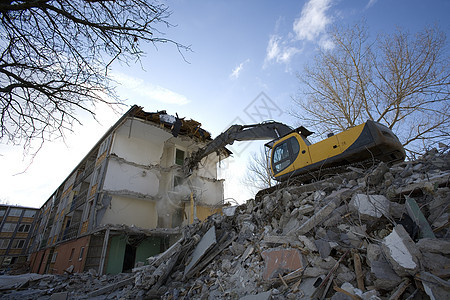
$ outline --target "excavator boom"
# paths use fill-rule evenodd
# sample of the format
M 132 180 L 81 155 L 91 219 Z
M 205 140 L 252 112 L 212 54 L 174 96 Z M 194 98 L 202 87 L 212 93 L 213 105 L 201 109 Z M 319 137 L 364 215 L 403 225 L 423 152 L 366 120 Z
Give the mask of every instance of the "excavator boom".
M 205 147 L 201 148 L 195 152 L 188 158 L 186 160 L 184 166 L 184 172 L 187 176 L 191 174 L 193 170 L 197 167 L 200 161 L 205 157 L 214 152 L 224 148 L 226 146 L 234 143 L 234 141 L 270 140 L 279 138 L 291 132 L 292 128 L 285 124 L 273 121 L 248 125 L 233 125 L 214 139 L 208 143 Z

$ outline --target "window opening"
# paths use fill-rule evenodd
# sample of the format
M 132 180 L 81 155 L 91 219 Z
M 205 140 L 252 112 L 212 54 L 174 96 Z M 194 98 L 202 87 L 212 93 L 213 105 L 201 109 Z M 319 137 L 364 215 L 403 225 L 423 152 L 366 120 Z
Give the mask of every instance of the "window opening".
M 34 217 L 36 212 L 32 210 L 26 210 L 24 214 L 24 217 Z
M 10 208 L 9 216 L 20 216 L 22 212 L 22 209 L 20 209 L 12 208 L 11 210 Z
M 55 252 L 54 252 L 51 259 L 51 263 L 57 262 L 56 261 L 57 255 L 59 253 Z
M 78 260 L 81 261 L 83 257 L 84 251 L 84 247 L 81 247 L 80 250 L 80 252 Z
M 72 261 L 75 250 L 75 248 L 72 248 L 71 251 L 69 259 L 69 261 Z
M 175 163 L 178 165 L 182 166 L 184 164 L 185 152 L 185 151 L 178 149 L 176 149 L 175 159 Z
M 7 249 L 10 241 L 9 239 L 1 239 L 0 242 L 0 249 Z
M 14 239 L 11 246 L 12 249 L 18 249 L 23 248 L 24 244 L 25 244 L 25 240 L 23 239 Z
M 14 223 L 5 223 L 2 228 L 2 231 L 5 232 L 14 232 L 16 227 L 16 224 Z
M 18 232 L 29 232 L 31 225 L 29 224 L 20 224 L 18 230 Z

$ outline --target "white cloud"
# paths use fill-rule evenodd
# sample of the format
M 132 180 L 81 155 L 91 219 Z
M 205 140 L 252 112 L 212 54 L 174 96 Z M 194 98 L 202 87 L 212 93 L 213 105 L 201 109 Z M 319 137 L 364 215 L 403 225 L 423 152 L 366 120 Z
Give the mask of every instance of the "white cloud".
M 137 78 L 121 73 L 114 72 L 113 78 L 123 86 L 131 90 L 138 95 L 142 97 L 146 97 L 156 101 L 168 104 L 172 104 L 183 105 L 187 104 L 191 101 L 185 96 L 164 87 L 157 85 L 150 84 L 139 78 Z
M 159 102 L 170 104 L 184 105 L 189 103 L 190 102 L 185 96 L 160 86 L 154 85 L 147 85 L 141 90 L 140 91 L 141 94 Z
M 369 0 L 368 4 L 366 5 L 366 9 L 369 8 L 374 5 L 377 1 L 378 0 Z
M 335 46 L 335 45 L 331 39 L 330 39 L 328 35 L 323 35 L 320 39 L 318 43 L 321 48 L 325 50 L 330 50 L 334 48 Z
M 267 49 L 266 60 L 269 61 L 270 61 L 277 58 L 275 57 L 278 57 L 280 52 L 279 43 L 281 39 L 281 37 L 274 35 L 272 35 L 269 40 L 268 46 Z
M 274 61 L 278 63 L 283 63 L 288 64 L 294 55 L 300 52 L 298 48 L 290 46 L 286 46 L 286 43 L 281 41 L 281 37 L 276 35 L 272 35 L 269 40 L 266 55 L 265 62 L 265 66 L 269 62 Z
M 288 64 L 293 56 L 301 51 L 298 49 L 294 47 L 285 47 L 277 59 L 278 62 L 282 62 Z
M 296 19 L 293 25 L 293 29 L 296 35 L 297 39 L 302 40 L 307 40 L 312 41 L 322 33 L 325 29 L 327 25 L 331 22 L 331 18 L 326 15 L 327 10 L 331 7 L 331 0 L 311 0 L 305 4 L 302 10 L 300 18 Z
M 239 78 L 241 71 L 243 70 L 244 64 L 248 63 L 250 60 L 248 59 L 238 65 L 235 69 L 234 68 L 231 74 L 230 73 L 230 78 L 236 79 Z
M 288 65 L 294 56 L 302 51 L 302 42 L 299 46 L 299 41 L 311 41 L 316 43 L 321 47 L 325 49 L 332 49 L 334 46 L 325 31 L 327 26 L 332 22 L 332 18 L 327 14 L 332 4 L 333 0 L 309 0 L 303 7 L 299 18 L 295 19 L 293 23 L 293 32 L 289 32 L 286 37 L 283 37 L 275 34 L 270 36 L 266 52 L 266 55 L 263 67 L 266 67 L 269 62 L 282 63 Z

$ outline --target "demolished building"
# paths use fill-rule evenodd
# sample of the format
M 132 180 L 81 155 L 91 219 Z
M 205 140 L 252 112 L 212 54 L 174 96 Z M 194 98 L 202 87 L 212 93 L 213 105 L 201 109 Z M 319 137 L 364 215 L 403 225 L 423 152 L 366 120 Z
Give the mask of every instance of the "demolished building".
M 344 173 L 303 185 L 291 184 L 238 206 L 223 208 L 223 214 L 214 214 L 202 222 L 197 221 L 182 228 L 183 235 L 166 251 L 148 259 L 146 265 L 135 268 L 129 273 L 99 275 L 94 272 L 53 275 L 28 274 L 9 280 L 0 277 L 0 298 L 5 299 L 116 299 L 274 299 L 391 300 L 448 299 L 450 294 L 450 221 L 450 152 L 430 151 L 420 159 L 389 166 L 384 163 L 375 163 L 367 169 L 351 167 Z
M 179 238 L 181 226 L 192 223 L 197 218 L 202 220 L 221 209 L 223 202 L 223 181 L 217 178 L 218 162 L 231 154 L 225 151 L 212 153 L 202 161 L 202 167 L 197 170 L 186 180 L 181 173 L 184 160 L 189 154 L 203 146 L 211 139 L 209 134 L 198 121 L 181 119 L 164 112 L 149 113 L 137 106 L 133 106 L 110 128 L 42 206 L 36 218 L 36 224 L 31 243 L 30 272 L 61 274 L 66 270 L 73 272 L 81 272 L 93 269 L 100 274 L 114 274 L 129 270 L 150 256 L 164 251 Z

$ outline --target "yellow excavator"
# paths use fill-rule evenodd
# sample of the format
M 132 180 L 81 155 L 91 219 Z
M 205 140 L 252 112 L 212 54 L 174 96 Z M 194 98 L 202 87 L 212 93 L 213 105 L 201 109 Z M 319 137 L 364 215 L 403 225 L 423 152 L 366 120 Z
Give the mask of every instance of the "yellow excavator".
M 296 182 L 306 182 L 314 177 L 317 172 L 328 169 L 335 173 L 339 167 L 370 161 L 399 162 L 405 159 L 405 151 L 397 136 L 387 127 L 379 123 L 370 120 L 365 123 L 346 130 L 335 135 L 329 134 L 328 138 L 316 143 L 312 144 L 306 139 L 313 133 L 302 126 L 294 129 L 282 123 L 272 121 L 249 125 L 233 125 L 210 142 L 204 147 L 195 152 L 185 161 L 184 170 L 186 174 L 190 174 L 198 165 L 201 159 L 213 152 L 221 149 L 235 141 L 272 140 L 264 145 L 270 149 L 270 165 L 272 176 L 278 181 L 286 181 L 292 178 L 296 178 Z

